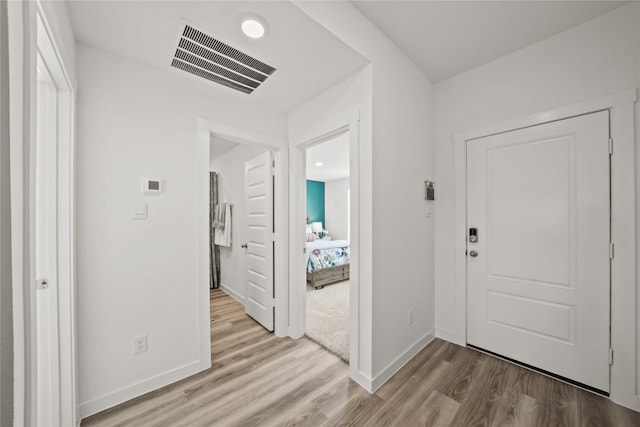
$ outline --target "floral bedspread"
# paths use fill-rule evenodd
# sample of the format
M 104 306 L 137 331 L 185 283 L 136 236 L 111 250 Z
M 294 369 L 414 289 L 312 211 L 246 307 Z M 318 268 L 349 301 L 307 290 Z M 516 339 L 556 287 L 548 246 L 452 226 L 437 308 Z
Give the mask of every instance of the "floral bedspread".
M 315 249 L 310 251 L 307 266 L 307 272 L 311 272 L 315 270 L 349 264 L 350 260 L 349 250 L 349 246 L 339 247 Z

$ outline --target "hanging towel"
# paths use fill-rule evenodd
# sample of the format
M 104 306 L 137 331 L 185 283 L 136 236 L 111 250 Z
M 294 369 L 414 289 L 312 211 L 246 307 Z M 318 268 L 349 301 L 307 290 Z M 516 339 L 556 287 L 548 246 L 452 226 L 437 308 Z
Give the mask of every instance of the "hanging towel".
M 228 247 L 231 246 L 231 205 L 226 203 L 220 205 L 220 213 L 219 222 L 216 230 L 214 243 L 219 246 L 224 246 Z
M 226 214 L 226 210 L 229 205 L 226 203 L 221 203 L 220 206 L 219 211 L 219 215 L 218 230 L 223 231 L 225 228 Z

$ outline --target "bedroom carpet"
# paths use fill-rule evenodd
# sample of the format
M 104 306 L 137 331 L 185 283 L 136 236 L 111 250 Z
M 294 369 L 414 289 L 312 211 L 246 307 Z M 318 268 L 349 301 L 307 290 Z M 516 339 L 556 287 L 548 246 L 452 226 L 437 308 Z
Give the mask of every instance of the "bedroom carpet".
M 349 280 L 329 285 L 317 290 L 307 284 L 307 336 L 344 360 L 348 362 L 349 358 Z

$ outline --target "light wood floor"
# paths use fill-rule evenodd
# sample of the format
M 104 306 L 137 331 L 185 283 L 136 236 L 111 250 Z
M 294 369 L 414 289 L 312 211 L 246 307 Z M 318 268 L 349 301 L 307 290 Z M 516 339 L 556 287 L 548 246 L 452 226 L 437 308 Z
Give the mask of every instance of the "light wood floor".
M 357 426 L 517 426 L 640 426 L 640 414 L 614 404 L 606 399 L 484 354 L 439 340 L 432 342 L 372 396 L 348 378 L 348 366 L 340 359 L 306 338 L 295 340 L 275 337 L 245 315 L 242 306 L 221 291 L 213 291 L 211 295 L 212 317 L 212 369 L 83 420 L 82 426 L 318 426 L 352 425 Z

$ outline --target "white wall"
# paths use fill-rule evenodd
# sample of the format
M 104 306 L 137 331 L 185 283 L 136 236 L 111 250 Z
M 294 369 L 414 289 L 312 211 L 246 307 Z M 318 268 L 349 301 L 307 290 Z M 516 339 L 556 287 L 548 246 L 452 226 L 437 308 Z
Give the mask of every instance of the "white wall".
M 265 149 L 245 144 L 241 144 L 219 157 L 211 159 L 210 170 L 218 173 L 218 181 L 219 203 L 232 203 L 232 247 L 220 247 L 220 258 L 221 288 L 244 304 L 246 293 L 247 272 L 246 267 L 246 250 L 240 246 L 247 241 L 247 211 L 245 193 L 245 175 L 244 166 L 245 162 L 265 152 Z
M 436 210 L 436 323 L 438 335 L 459 343 L 465 343 L 464 314 L 464 289 L 455 288 L 454 254 L 455 214 L 453 134 L 601 97 L 627 89 L 640 86 L 640 4 L 636 2 L 613 11 L 603 16 L 470 71 L 438 83 L 435 90 L 436 108 L 436 175 L 437 193 Z M 636 130 L 640 128 L 640 113 L 636 105 Z M 636 131 L 636 147 L 639 141 Z
M 349 179 L 340 179 L 340 180 L 325 181 L 325 227 L 330 233 L 333 240 L 348 240 L 348 227 L 349 223 L 348 210 L 348 194 L 350 182 Z
M 2 345 L 0 352 L 0 425 L 13 425 L 14 417 L 13 410 L 14 402 L 13 323 L 13 313 L 11 251 L 10 166 L 9 157 L 10 153 L 9 126 L 9 62 L 7 3 L 3 2 L 0 6 L 0 341 Z
M 432 338 L 434 331 L 434 222 L 425 216 L 426 207 L 423 192 L 423 181 L 434 175 L 434 156 L 432 116 L 433 112 L 433 84 L 392 42 L 347 2 L 313 2 L 295 1 L 298 7 L 371 62 L 372 76 L 372 122 L 360 122 L 360 130 L 372 126 L 372 163 L 363 163 L 366 172 L 372 179 L 371 205 L 360 203 L 362 217 L 372 220 L 371 255 L 372 275 L 361 286 L 372 286 L 372 337 L 373 353 L 371 377 L 374 389 L 387 379 Z M 413 325 L 406 324 L 409 309 L 414 311 Z
M 222 91 L 211 89 L 177 75 L 134 63 L 103 51 L 80 44 L 77 51 L 78 102 L 77 157 L 77 234 L 78 270 L 77 274 L 79 369 L 81 413 L 85 416 L 176 380 L 208 366 L 210 360 L 200 360 L 200 317 L 198 297 L 206 283 L 198 283 L 198 243 L 196 214 L 198 134 L 197 119 L 201 117 L 285 139 L 287 117 Z M 141 192 L 141 180 L 146 176 L 164 179 L 164 194 L 145 197 Z M 141 334 L 148 334 L 148 352 L 137 355 L 132 354 L 132 338 Z M 132 220 L 133 205 L 142 202 L 148 203 L 148 220 Z

